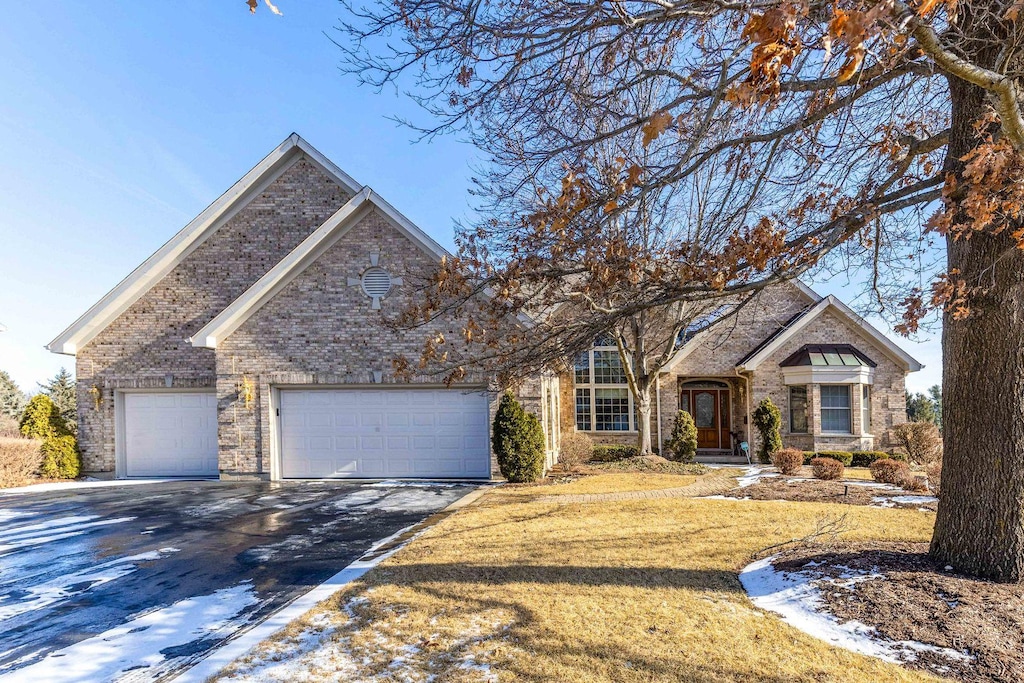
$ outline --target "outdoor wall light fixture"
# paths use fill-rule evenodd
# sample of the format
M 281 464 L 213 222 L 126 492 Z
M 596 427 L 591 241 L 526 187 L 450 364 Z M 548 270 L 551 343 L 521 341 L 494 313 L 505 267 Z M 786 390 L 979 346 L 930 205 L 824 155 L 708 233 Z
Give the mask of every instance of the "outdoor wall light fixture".
M 95 384 L 88 390 L 88 394 L 92 397 L 94 404 L 94 410 L 99 411 L 101 406 L 102 400 L 102 390 Z
M 251 409 L 255 399 L 255 386 L 253 381 L 247 376 L 243 375 L 242 380 L 239 386 L 239 397 L 242 401 L 245 408 L 247 409 Z

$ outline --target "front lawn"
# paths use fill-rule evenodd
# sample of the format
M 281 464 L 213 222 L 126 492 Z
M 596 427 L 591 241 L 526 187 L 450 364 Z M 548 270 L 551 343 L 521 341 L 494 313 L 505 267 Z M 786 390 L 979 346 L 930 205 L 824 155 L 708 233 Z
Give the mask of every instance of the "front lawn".
M 830 646 L 751 606 L 737 575 L 759 549 L 810 534 L 823 521 L 845 515 L 843 539 L 921 542 L 929 539 L 934 515 L 917 511 L 831 504 L 679 498 L 578 504 L 536 501 L 521 494 L 526 488 L 500 487 L 433 527 L 397 555 L 295 623 L 286 632 L 225 672 L 225 680 L 252 681 L 308 680 L 421 681 L 543 680 L 553 681 L 928 681 L 930 676 Z M 615 492 L 632 483 L 600 475 L 564 485 Z

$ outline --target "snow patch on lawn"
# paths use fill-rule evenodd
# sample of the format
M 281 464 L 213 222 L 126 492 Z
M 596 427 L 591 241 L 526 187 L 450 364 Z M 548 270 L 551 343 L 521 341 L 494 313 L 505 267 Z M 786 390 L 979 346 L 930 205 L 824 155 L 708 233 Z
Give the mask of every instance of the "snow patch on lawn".
M 757 483 L 762 479 L 781 476 L 778 473 L 768 472 L 765 467 L 755 466 L 750 466 L 745 468 L 742 476 L 737 479 L 739 488 L 745 488 L 753 485 Z
M 917 505 L 921 505 L 929 503 L 934 503 L 938 501 L 937 497 L 925 495 L 900 495 L 898 496 L 880 496 L 872 498 L 872 503 L 877 507 L 888 508 L 895 507 L 896 504 Z
M 39 545 L 80 535 L 93 530 L 98 527 L 127 522 L 136 519 L 135 517 L 124 517 L 98 520 L 98 515 L 85 515 L 56 518 L 40 523 L 5 528 L 0 532 L 0 555 L 25 547 Z
M 128 679 L 155 679 L 174 662 L 163 654 L 167 650 L 203 640 L 226 636 L 244 625 L 248 618 L 238 616 L 247 608 L 259 603 L 251 583 L 245 582 L 207 595 L 191 597 L 161 608 L 135 616 L 121 625 L 49 654 L 41 660 L 0 677 L 0 681 L 34 683 L 42 681 L 53 683 L 88 681 L 118 681 Z
M 10 592 L 0 596 L 0 623 L 20 615 L 38 610 L 63 602 L 75 596 L 126 576 L 135 571 L 141 562 L 156 560 L 167 554 L 180 551 L 178 549 L 170 547 L 120 558 L 89 567 L 30 587 L 17 589 L 18 597 L 13 597 Z
M 885 578 L 880 575 L 848 570 L 836 580 L 809 571 L 787 572 L 776 569 L 772 563 L 779 556 L 773 556 L 752 563 L 742 570 L 739 578 L 749 597 L 756 606 L 780 615 L 785 622 L 808 634 L 846 649 L 894 663 L 914 661 L 919 653 L 928 652 L 958 661 L 969 661 L 972 657 L 961 652 L 915 641 L 893 641 L 880 636 L 875 628 L 854 620 L 842 622 L 826 611 L 824 600 L 816 584 L 820 581 L 831 581 L 848 587 L 867 580 Z M 804 567 L 817 566 L 810 563 Z

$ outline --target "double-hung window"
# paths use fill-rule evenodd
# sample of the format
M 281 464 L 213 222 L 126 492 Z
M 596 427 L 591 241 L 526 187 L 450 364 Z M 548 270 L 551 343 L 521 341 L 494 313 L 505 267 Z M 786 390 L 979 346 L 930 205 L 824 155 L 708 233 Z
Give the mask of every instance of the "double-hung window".
M 808 419 L 807 415 L 808 395 L 807 386 L 790 386 L 789 391 L 790 433 L 799 434 L 804 434 L 808 433 Z
M 852 433 L 852 417 L 850 385 L 828 385 L 822 384 L 820 388 L 821 396 L 821 414 L 822 432 L 848 434 Z
M 593 348 L 577 357 L 574 370 L 575 386 L 576 427 L 581 431 L 633 431 L 635 420 L 631 397 L 625 373 L 614 339 L 603 335 L 596 340 Z

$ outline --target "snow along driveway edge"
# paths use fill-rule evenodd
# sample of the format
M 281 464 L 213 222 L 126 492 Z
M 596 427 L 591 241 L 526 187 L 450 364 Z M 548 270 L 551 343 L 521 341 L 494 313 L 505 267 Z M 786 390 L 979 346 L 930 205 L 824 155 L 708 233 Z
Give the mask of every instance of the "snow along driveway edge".
M 404 528 L 387 537 L 376 542 L 358 559 L 324 582 L 294 600 L 252 628 L 211 651 L 193 666 L 168 681 L 175 683 L 202 683 L 216 675 L 235 660 L 245 655 L 261 643 L 284 629 L 287 625 L 365 574 L 370 570 L 399 551 L 449 514 L 476 501 L 490 487 L 482 486 L 471 491 L 442 510 L 426 519 Z

